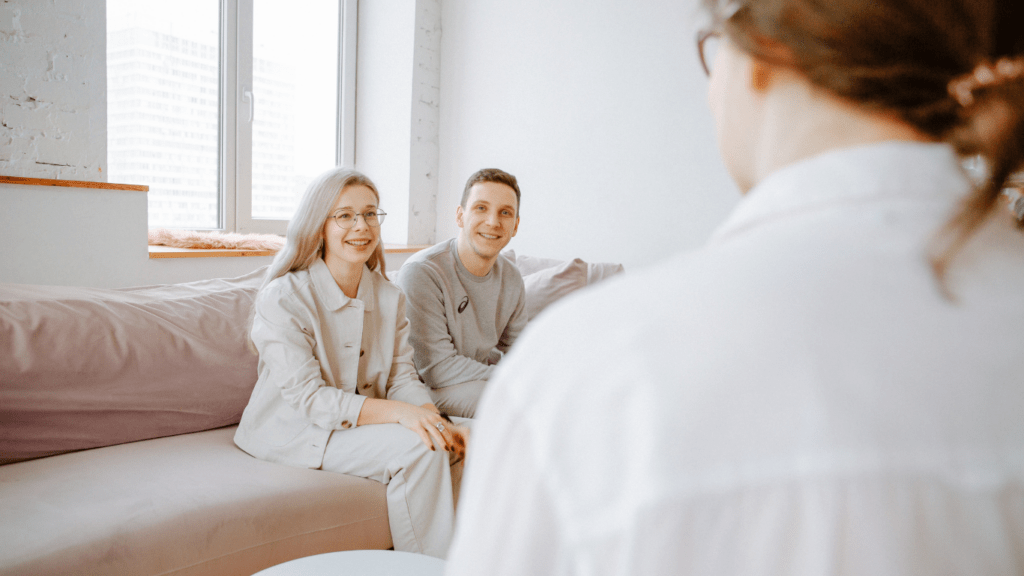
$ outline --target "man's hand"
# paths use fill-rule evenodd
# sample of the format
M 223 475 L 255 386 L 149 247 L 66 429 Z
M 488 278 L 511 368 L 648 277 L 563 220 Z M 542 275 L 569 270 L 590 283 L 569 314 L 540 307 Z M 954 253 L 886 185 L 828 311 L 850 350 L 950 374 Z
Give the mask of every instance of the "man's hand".
M 450 451 L 450 464 L 453 465 L 464 459 L 467 452 L 470 435 L 470 428 L 453 423 L 446 425 L 452 434 L 453 443 L 453 447 Z

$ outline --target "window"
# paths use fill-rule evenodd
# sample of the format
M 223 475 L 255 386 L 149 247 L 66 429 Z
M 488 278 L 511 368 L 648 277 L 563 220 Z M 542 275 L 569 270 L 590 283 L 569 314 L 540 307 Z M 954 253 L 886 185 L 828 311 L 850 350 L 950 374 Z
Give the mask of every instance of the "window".
M 107 0 L 108 159 L 109 181 L 149 185 L 149 226 L 282 233 L 310 179 L 337 163 L 353 164 L 354 74 L 356 0 L 307 0 L 296 6 L 269 0 L 181 0 L 171 3 L 154 0 Z

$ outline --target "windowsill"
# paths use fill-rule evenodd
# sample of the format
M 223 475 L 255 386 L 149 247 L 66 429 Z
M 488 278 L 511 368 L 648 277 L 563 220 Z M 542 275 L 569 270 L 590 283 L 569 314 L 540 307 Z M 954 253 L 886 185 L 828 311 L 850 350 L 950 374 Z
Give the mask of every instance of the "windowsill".
M 224 249 L 197 249 L 177 248 L 165 246 L 151 246 L 149 248 L 149 258 L 197 258 L 220 257 L 251 257 L 272 256 L 276 255 L 277 250 L 246 250 Z M 384 244 L 384 252 L 388 254 L 414 253 L 429 247 L 429 245 L 418 245 Z
M 31 178 L 8 176 L 4 176 L 0 175 L 0 184 L 10 184 L 32 186 L 48 186 L 93 189 L 128 191 L 148 192 L 149 188 L 148 185 L 135 185 L 101 182 L 52 179 L 42 178 Z

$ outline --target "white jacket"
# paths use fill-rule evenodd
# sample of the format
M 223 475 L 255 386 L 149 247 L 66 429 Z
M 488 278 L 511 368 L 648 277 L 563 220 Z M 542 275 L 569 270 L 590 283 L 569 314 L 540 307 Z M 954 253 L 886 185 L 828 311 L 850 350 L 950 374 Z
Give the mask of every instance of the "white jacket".
M 380 275 L 364 268 L 356 299 L 345 297 L 323 260 L 317 260 L 306 270 L 288 273 L 274 280 L 256 296 L 252 338 L 259 353 L 259 376 L 234 438 L 236 445 L 257 458 L 290 465 L 319 469 L 329 437 L 333 430 L 344 430 L 355 426 L 366 397 L 403 401 L 418 406 L 432 401 L 414 369 L 403 292 Z

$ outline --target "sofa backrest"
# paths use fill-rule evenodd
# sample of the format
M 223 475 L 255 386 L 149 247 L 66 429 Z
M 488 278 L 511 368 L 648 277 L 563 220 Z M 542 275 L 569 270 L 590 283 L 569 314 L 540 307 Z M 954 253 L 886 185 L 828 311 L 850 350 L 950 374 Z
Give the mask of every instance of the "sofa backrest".
M 624 268 L 622 264 L 612 263 L 588 263 L 579 258 L 568 260 L 560 260 L 522 255 L 518 255 L 511 248 L 501 253 L 516 265 L 523 277 L 526 293 L 528 316 L 530 321 L 551 304 L 577 290 L 623 272 Z
M 208 280 L 183 284 L 117 289 L 0 284 L 0 464 L 77 450 L 205 430 L 238 422 L 257 378 L 257 356 L 248 349 L 248 325 L 253 301 L 266 269 L 237 278 Z

